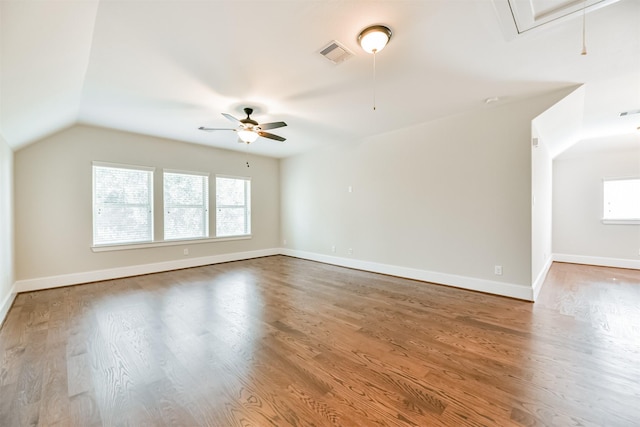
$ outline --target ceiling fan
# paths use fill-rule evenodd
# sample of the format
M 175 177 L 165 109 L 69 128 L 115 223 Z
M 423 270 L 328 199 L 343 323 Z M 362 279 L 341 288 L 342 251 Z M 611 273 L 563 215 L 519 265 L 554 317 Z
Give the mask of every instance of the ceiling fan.
M 262 137 L 279 141 L 284 141 L 287 139 L 271 133 L 263 131 L 287 126 L 287 125 L 284 121 L 260 124 L 249 117 L 253 113 L 253 109 L 248 107 L 243 109 L 247 117 L 240 120 L 231 115 L 223 112 L 222 115 L 231 121 L 238 124 L 238 127 L 234 129 L 230 128 L 213 128 L 199 127 L 199 130 L 207 131 L 230 130 L 237 132 L 239 138 L 237 142 L 249 144 L 254 141 L 260 136 Z

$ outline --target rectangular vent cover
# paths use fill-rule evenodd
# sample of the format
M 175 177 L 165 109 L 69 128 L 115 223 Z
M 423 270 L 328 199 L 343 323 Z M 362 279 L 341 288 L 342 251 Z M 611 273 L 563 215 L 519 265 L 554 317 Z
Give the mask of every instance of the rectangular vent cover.
M 338 64 L 355 55 L 340 43 L 334 40 L 328 44 L 328 45 L 321 49 L 319 53 L 334 64 Z
M 640 114 L 640 110 L 632 110 L 628 111 L 622 112 L 618 115 L 621 117 L 624 117 L 630 115 Z

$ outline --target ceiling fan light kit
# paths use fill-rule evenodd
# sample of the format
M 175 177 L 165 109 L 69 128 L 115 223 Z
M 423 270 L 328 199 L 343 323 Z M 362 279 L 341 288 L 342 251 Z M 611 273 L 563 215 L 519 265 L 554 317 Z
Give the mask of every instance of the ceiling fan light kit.
M 233 122 L 239 124 L 238 128 L 233 129 L 227 128 L 210 128 L 200 127 L 199 130 L 207 131 L 230 130 L 234 131 L 238 134 L 239 142 L 249 144 L 256 141 L 259 136 L 262 137 L 279 141 L 284 141 L 287 139 L 280 136 L 266 132 L 263 130 L 279 128 L 287 125 L 284 121 L 259 124 L 258 122 L 250 118 L 250 116 L 253 112 L 252 108 L 247 107 L 243 109 L 247 117 L 240 120 L 231 115 L 226 113 L 221 113 L 224 117 Z
M 254 131 L 252 130 L 238 130 L 237 133 L 240 140 L 245 143 L 249 144 L 256 141 L 259 135 Z

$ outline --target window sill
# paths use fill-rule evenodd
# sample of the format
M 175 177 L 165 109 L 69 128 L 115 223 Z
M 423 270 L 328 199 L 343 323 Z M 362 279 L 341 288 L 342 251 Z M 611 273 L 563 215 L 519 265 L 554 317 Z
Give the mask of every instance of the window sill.
M 621 225 L 640 225 L 640 219 L 602 219 L 602 223 L 604 224 Z
M 189 245 L 207 243 L 211 243 L 229 241 L 252 239 L 252 235 L 231 236 L 225 237 L 207 238 L 195 239 L 175 240 L 137 243 L 91 246 L 92 252 L 100 252 L 115 251 L 136 249 L 140 249 L 161 247 L 170 246 Z

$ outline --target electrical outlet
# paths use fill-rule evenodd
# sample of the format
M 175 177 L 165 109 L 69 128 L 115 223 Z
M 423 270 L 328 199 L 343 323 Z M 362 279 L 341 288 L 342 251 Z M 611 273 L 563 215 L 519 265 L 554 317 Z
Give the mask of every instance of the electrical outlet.
M 494 274 L 497 275 L 501 275 L 503 274 L 503 270 L 502 266 L 498 265 L 495 265 L 494 268 Z
M 189 256 L 189 250 L 188 248 L 184 248 L 183 251 L 183 255 L 187 256 L 188 254 Z
M 287 244 L 287 240 L 285 239 L 283 239 L 283 245 L 286 246 Z
M 336 246 L 334 245 L 332 246 L 331 247 L 331 252 L 334 253 L 336 252 Z
M 353 250 L 354 249 L 350 248 L 348 250 L 348 255 L 353 255 Z

